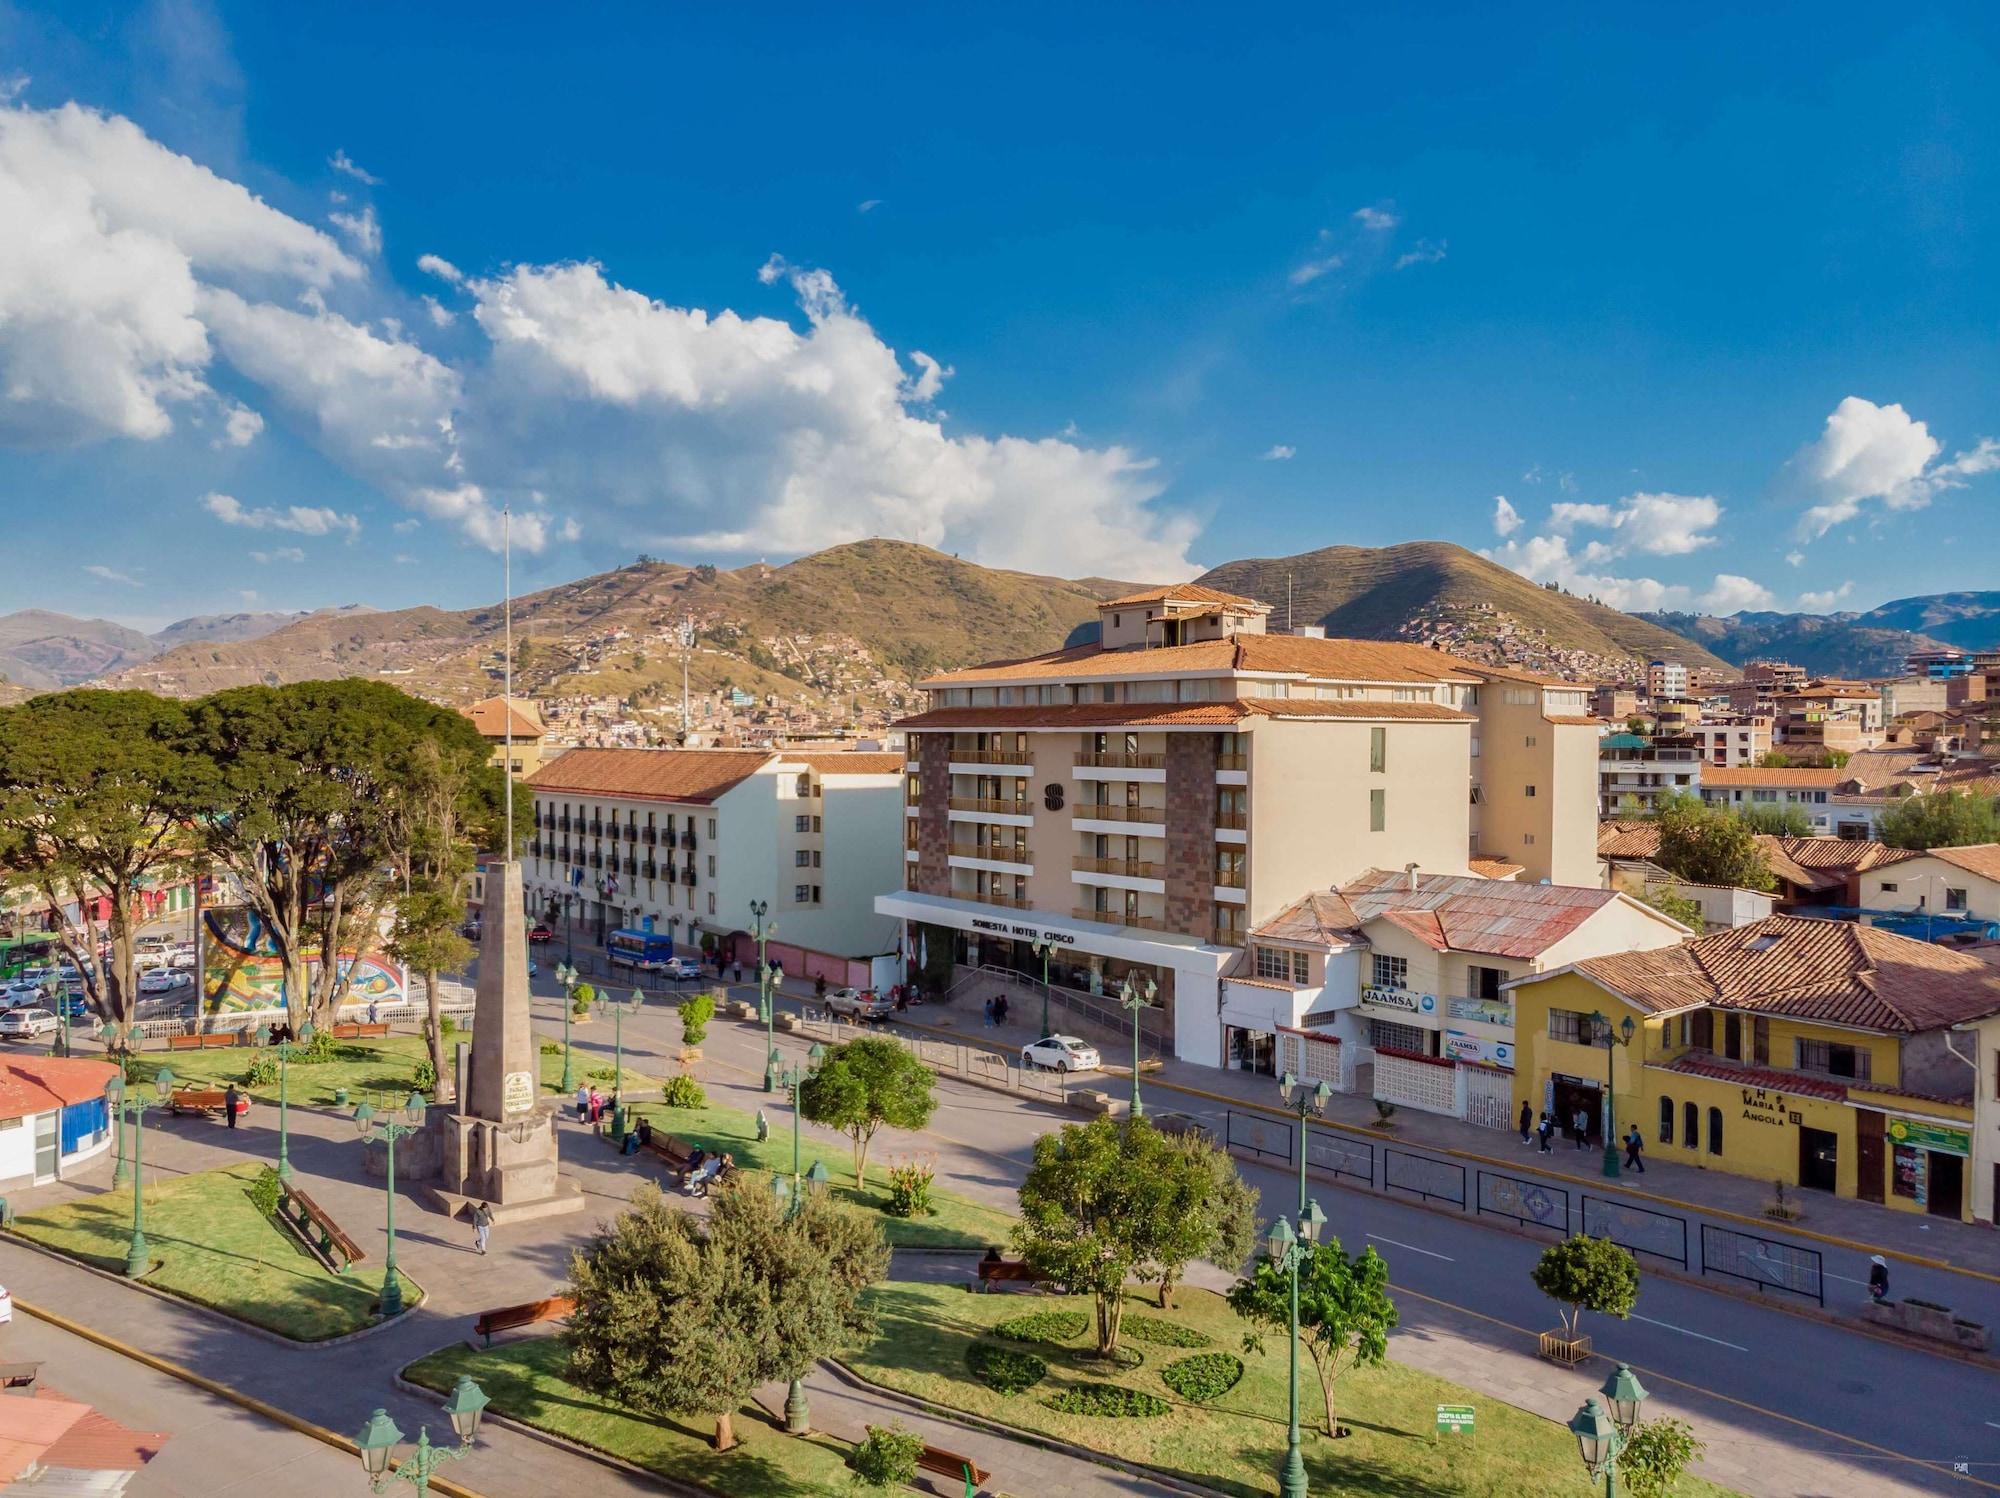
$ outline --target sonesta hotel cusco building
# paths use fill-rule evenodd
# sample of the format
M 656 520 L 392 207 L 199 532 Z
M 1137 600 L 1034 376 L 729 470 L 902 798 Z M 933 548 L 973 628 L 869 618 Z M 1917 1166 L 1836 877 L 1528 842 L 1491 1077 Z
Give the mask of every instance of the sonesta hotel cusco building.
M 1333 889 L 1373 868 L 1594 885 L 1598 722 L 1584 715 L 1584 689 L 1466 661 L 1418 645 L 1267 632 L 1268 606 L 1192 584 L 1147 591 L 1102 604 L 1097 644 L 942 674 L 924 682 L 931 706 L 900 725 L 907 730 L 905 890 L 878 897 L 876 909 L 906 922 L 910 953 L 940 979 L 946 952 L 957 965 L 998 965 L 1040 977 L 1044 944 L 1055 983 L 1086 999 L 1116 993 L 1129 971 L 1155 983 L 1155 1035 L 1180 1058 L 1223 1065 L 1227 1029 L 1296 1027 L 1319 988 L 1302 982 L 1251 986 L 1261 971 L 1256 929 L 1311 892 Z

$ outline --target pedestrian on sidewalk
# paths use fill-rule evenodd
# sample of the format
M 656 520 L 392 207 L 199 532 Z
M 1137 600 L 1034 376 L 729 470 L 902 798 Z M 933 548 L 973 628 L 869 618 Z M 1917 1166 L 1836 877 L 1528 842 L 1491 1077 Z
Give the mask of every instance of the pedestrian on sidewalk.
M 1886 1259 L 1881 1254 L 1871 1256 L 1868 1284 L 1872 1302 L 1880 1303 L 1888 1300 L 1889 1279 Z
M 1003 993 L 996 998 L 994 1005 L 994 1019 L 996 1027 L 1005 1025 L 1007 1018 L 1009 1003 L 1007 996 Z
M 493 1217 L 489 1204 L 481 1201 L 472 1215 L 476 1252 L 482 1256 L 486 1254 Z
M 240 1095 L 233 1081 L 226 1087 L 224 1101 L 228 1129 L 234 1130 L 237 1126 L 237 1112 Z
M 1586 1108 L 1578 1107 L 1572 1121 L 1576 1150 L 1582 1150 L 1586 1147 L 1590 1131 L 1590 1115 Z
M 1628 1170 L 1645 1173 L 1645 1166 L 1641 1158 L 1643 1140 L 1637 1126 L 1631 1126 L 1625 1139 L 1625 1148 L 1626 1152 L 1625 1165 Z
M 994 1010 L 995 1000 L 989 996 L 983 1003 L 983 1028 L 992 1028 L 994 1021 Z
M 1530 1143 L 1534 1119 L 1534 1115 L 1529 1103 L 1524 1100 L 1521 1105 L 1519 1114 L 1518 1127 L 1521 1143 L 1525 1146 Z
M 1539 1153 L 1552 1153 L 1552 1138 L 1555 1128 L 1554 1118 L 1545 1110 L 1540 1117 L 1538 1127 Z
M 582 1122 L 588 1121 L 590 1106 L 590 1086 L 586 1083 L 579 1083 L 575 1098 L 578 1121 Z
M 823 973 L 815 977 L 814 996 L 816 1003 L 823 1003 L 827 990 L 827 982 Z

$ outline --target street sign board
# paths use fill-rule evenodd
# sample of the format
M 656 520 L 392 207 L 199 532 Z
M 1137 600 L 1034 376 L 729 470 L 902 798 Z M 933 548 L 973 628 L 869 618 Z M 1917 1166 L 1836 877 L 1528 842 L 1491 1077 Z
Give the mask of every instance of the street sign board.
M 1468 1405 L 1439 1404 L 1436 1409 L 1436 1429 L 1438 1434 L 1469 1435 L 1474 1434 L 1475 1418 L 1475 1408 Z

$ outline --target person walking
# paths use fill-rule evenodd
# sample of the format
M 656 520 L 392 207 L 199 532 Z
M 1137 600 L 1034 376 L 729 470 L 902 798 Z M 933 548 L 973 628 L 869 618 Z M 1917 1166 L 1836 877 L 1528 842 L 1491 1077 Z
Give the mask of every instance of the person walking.
M 1524 1100 L 1521 1104 L 1518 1121 L 1518 1130 L 1522 1144 L 1526 1146 L 1530 1143 L 1534 1120 L 1534 1115 L 1529 1103 Z
M 1887 1261 L 1881 1254 L 1871 1256 L 1868 1283 L 1871 1300 L 1877 1304 L 1888 1300 L 1889 1280 Z
M 226 1088 L 224 1098 L 227 1127 L 231 1130 L 237 1129 L 237 1114 L 240 1095 L 233 1081 Z
M 1572 1123 L 1575 1147 L 1579 1151 L 1586 1148 L 1590 1131 L 1590 1113 L 1585 1107 L 1579 1107 L 1573 1117 Z
M 476 1252 L 482 1256 L 487 1253 L 489 1237 L 493 1220 L 493 1216 L 488 1203 L 481 1201 L 472 1214 Z
M 1646 1168 L 1641 1158 L 1643 1139 L 1636 1125 L 1632 1125 L 1625 1139 L 1625 1169 L 1644 1174 Z
M 1551 1114 L 1545 1110 L 1541 1115 L 1538 1127 L 1539 1153 L 1552 1153 L 1552 1137 L 1555 1130 L 1555 1123 Z
M 575 1098 L 578 1121 L 583 1122 L 589 1121 L 590 1107 L 590 1088 L 588 1083 L 579 1083 Z
M 989 996 L 983 1002 L 983 1028 L 992 1028 L 994 1021 L 994 999 Z

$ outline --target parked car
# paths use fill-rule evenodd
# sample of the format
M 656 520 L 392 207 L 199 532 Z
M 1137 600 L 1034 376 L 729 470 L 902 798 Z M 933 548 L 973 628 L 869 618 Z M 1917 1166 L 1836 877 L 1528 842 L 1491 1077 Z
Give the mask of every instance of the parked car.
M 138 984 L 139 993 L 154 994 L 173 992 L 193 981 L 190 974 L 172 969 L 152 969 L 141 974 Z
M 0 1039 L 33 1038 L 55 1031 L 60 1027 L 60 1022 L 55 1014 L 44 1008 L 18 1008 L 0 1015 Z
M 60 1015 L 66 1009 L 68 1019 L 74 1024 L 94 1018 L 93 1012 L 86 998 L 79 994 L 66 995 L 61 1008 L 57 1011 Z
M 1099 1068 L 1102 1059 L 1096 1049 L 1078 1037 L 1061 1035 L 1051 1035 L 1025 1046 L 1022 1051 L 1022 1066 L 1031 1069 L 1053 1069 L 1059 1072 L 1092 1071 Z
M 4 1286 L 0 1286 L 0 1324 L 11 1323 L 13 1315 L 11 1295 Z
M 478 920 L 469 920 L 461 926 L 460 933 L 465 939 L 474 942 L 479 942 L 482 937 L 482 926 Z
M 8 1009 L 40 1006 L 44 1000 L 44 993 L 40 984 L 16 982 L 0 989 L 0 1009 Z
M 893 1012 L 893 1005 L 889 999 L 873 990 L 860 990 L 853 987 L 843 987 L 828 992 L 824 1000 L 828 1013 L 862 1019 L 884 1019 Z
M 197 954 L 195 948 L 185 946 L 174 949 L 170 958 L 169 965 L 174 968 L 191 969 L 197 964 Z
M 529 930 L 528 939 L 532 944 L 546 944 L 553 941 L 554 934 L 551 928 L 544 923 L 538 923 Z
M 662 976 L 675 981 L 699 979 L 702 975 L 699 963 L 692 959 L 675 956 L 665 959 L 658 967 Z

